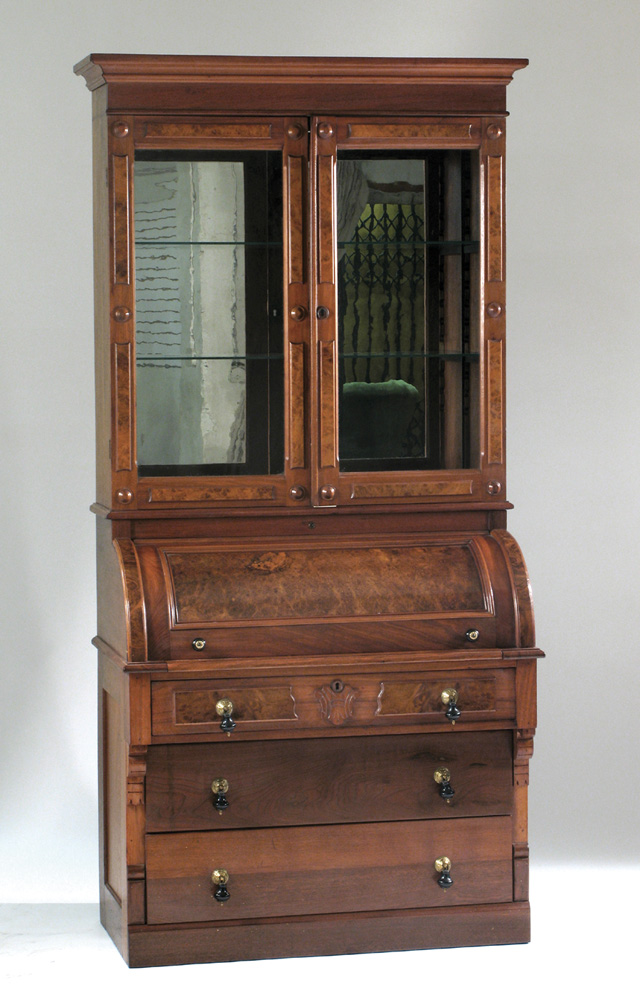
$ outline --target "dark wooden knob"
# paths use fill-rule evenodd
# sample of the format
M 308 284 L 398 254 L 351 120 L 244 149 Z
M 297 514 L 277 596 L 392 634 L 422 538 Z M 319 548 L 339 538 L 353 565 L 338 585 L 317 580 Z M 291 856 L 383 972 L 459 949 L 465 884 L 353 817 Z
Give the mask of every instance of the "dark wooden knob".
M 458 691 L 454 688 L 446 688 L 441 694 L 441 701 L 446 706 L 445 717 L 454 725 L 456 721 L 461 715 L 461 710 L 457 707 Z
M 296 305 L 290 308 L 289 313 L 290 317 L 296 322 L 300 322 L 307 317 L 307 310 L 304 306 L 300 305 Z
M 334 131 L 333 126 L 329 123 L 323 122 L 318 125 L 317 130 L 319 137 L 324 139 L 329 138 L 333 135 Z
M 292 139 L 301 139 L 304 133 L 303 125 L 295 123 L 288 126 L 287 130 L 287 136 Z
M 229 789 L 229 784 L 227 780 L 221 777 L 213 780 L 211 787 L 212 792 L 214 795 L 214 807 L 220 814 L 229 807 L 229 802 L 225 795 Z
M 330 485 L 324 485 L 320 490 L 320 495 L 321 499 L 326 501 L 330 501 L 334 499 L 336 494 L 336 490 L 334 486 Z
M 327 319 L 330 315 L 330 309 L 325 306 L 318 306 L 316 310 L 316 315 L 318 319 Z
M 500 316 L 502 312 L 502 305 L 494 301 L 493 301 L 487 304 L 486 309 L 487 315 L 491 318 L 496 318 Z
M 221 730 L 230 736 L 231 731 L 235 728 L 236 724 L 231 715 L 234 709 L 232 701 L 227 698 L 222 698 L 217 701 L 215 709 L 218 716 L 222 717 L 220 725 Z
M 119 323 L 127 322 L 131 317 L 131 311 L 127 307 L 123 306 L 118 306 L 114 308 L 112 315 L 115 321 Z
M 445 889 L 449 887 L 453 884 L 453 880 L 450 874 L 451 868 L 451 861 L 447 856 L 442 856 L 435 860 L 435 869 L 439 874 L 438 882 L 439 886 Z
M 116 493 L 116 498 L 119 503 L 124 504 L 130 504 L 133 499 L 133 493 L 128 488 L 119 489 Z
M 305 497 L 306 493 L 305 488 L 300 485 L 295 485 L 290 488 L 289 494 L 291 498 L 295 500 L 301 500 Z
M 449 769 L 442 767 L 444 768 L 437 769 L 434 774 L 434 780 L 441 786 L 440 793 L 441 797 L 449 804 L 455 792 L 450 783 L 451 776 Z
M 228 901 L 231 898 L 227 886 L 229 879 L 229 873 L 224 869 L 215 869 L 211 875 L 212 883 L 216 886 L 216 890 L 214 894 L 214 898 L 221 903 Z

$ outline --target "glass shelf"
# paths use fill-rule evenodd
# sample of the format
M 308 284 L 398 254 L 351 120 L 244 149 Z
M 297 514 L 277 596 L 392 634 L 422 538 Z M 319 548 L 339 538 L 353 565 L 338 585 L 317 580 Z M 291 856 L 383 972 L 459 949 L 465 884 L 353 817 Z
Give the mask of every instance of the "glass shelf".
M 477 361 L 480 356 L 479 352 L 405 352 L 399 351 L 397 352 L 371 352 L 341 353 L 339 357 L 343 359 L 404 358 L 419 358 L 440 360 L 447 361 Z
M 271 353 L 269 354 L 234 355 L 167 355 L 145 356 L 138 355 L 136 361 L 140 363 L 168 362 L 221 361 L 239 362 L 250 361 L 267 361 L 282 360 L 285 356 L 281 353 Z M 480 356 L 479 352 L 368 352 L 341 354 L 341 358 L 347 359 L 388 358 L 420 358 L 447 361 L 478 361 Z
M 265 247 L 282 248 L 282 242 L 266 241 L 212 241 L 206 240 L 200 241 L 196 240 L 184 241 L 157 239 L 135 239 L 135 247 L 184 247 L 192 246 L 196 247 L 203 246 L 258 247 Z
M 355 247 L 368 247 L 372 246 L 387 247 L 397 247 L 436 248 L 446 252 L 465 251 L 471 253 L 479 251 L 479 240 L 439 240 L 435 241 L 423 240 L 375 240 L 368 240 L 338 241 L 338 248 Z
M 187 362 L 214 361 L 242 362 L 249 361 L 267 361 L 282 360 L 285 356 L 281 353 L 276 353 L 272 354 L 230 355 L 175 355 L 137 356 L 136 361 L 142 363 Z

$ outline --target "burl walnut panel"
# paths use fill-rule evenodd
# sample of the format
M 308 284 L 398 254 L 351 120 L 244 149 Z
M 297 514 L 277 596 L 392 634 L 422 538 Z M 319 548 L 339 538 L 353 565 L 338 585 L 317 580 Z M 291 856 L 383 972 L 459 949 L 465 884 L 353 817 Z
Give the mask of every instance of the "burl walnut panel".
M 439 544 L 415 546 L 340 546 L 306 549 L 289 547 L 270 550 L 174 549 L 162 551 L 171 575 L 177 624 L 267 620 L 295 620 L 331 617 L 342 618 L 383 615 L 416 615 L 452 611 L 485 611 L 486 603 L 479 570 L 469 545 Z
M 280 915 L 303 915 L 375 910 L 504 902 L 512 900 L 511 821 L 509 817 L 358 824 L 175 834 L 147 835 L 147 919 L 149 923 L 217 921 Z M 210 872 L 218 867 L 228 870 L 230 900 L 223 904 L 214 900 Z M 453 886 L 445 890 L 438 885 L 433 861 L 444 854 L 452 861 Z
M 148 752 L 146 786 L 147 832 L 159 832 L 403 820 L 508 814 L 511 809 L 512 783 L 512 742 L 511 731 L 477 733 L 374 736 L 354 740 L 345 738 L 286 741 L 152 746 Z M 225 778 L 229 784 L 227 809 L 216 810 L 211 785 L 214 778 Z M 435 769 L 448 767 L 454 792 L 449 804 L 441 795 L 442 788 L 434 779 Z

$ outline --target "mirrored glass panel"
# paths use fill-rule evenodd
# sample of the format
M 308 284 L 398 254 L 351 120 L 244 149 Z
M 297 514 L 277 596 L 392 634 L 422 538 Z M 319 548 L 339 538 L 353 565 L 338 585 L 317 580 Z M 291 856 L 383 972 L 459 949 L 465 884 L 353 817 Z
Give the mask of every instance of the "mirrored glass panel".
M 387 153 L 339 152 L 337 169 L 339 356 L 340 407 L 339 442 L 340 468 L 345 471 L 471 468 L 478 466 L 479 386 L 479 256 L 478 157 L 476 151 L 435 151 Z
M 283 469 L 282 170 L 279 151 L 242 153 L 139 153 L 135 165 L 136 377 L 138 469 L 142 476 L 280 473 Z

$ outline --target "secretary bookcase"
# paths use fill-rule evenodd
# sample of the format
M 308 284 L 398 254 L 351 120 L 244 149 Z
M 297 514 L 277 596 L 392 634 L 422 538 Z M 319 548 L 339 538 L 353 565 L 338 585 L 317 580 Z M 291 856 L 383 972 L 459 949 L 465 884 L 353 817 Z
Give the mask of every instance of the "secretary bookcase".
M 505 443 L 505 87 L 525 60 L 287 58 L 92 55 L 76 66 L 93 98 L 97 458 L 98 614 L 102 920 L 130 966 L 521 942 L 529 937 L 527 787 L 535 720 L 535 640 L 530 589 L 522 554 L 506 528 Z

